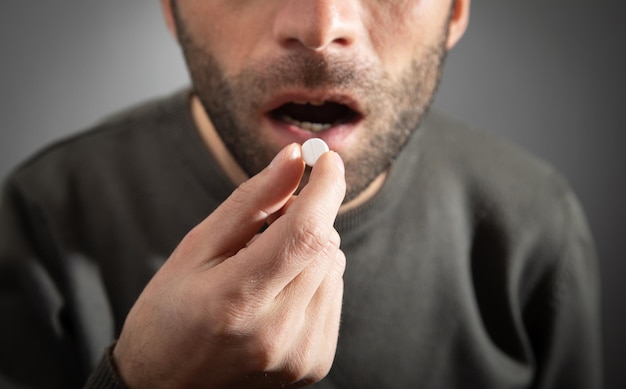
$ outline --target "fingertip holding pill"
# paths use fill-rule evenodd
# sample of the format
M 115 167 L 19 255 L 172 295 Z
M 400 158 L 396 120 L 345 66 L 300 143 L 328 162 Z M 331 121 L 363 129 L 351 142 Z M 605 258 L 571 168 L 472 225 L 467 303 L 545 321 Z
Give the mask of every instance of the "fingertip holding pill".
M 304 161 L 307 165 L 312 167 L 314 165 L 321 155 L 329 151 L 329 147 L 322 139 L 318 138 L 312 138 L 305 141 L 302 145 L 302 156 Z

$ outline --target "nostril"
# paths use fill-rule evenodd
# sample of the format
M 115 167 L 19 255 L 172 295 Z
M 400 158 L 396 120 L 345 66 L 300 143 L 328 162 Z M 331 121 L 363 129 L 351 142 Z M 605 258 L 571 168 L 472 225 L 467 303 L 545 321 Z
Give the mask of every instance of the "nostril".
M 334 40 L 333 43 L 343 46 L 346 46 L 350 44 L 351 40 L 346 38 L 338 38 Z
M 314 25 L 313 24 L 308 28 L 302 27 L 301 31 L 296 31 L 296 35 L 287 40 L 292 45 L 296 42 L 308 49 L 315 51 L 320 51 L 325 49 L 325 48 L 339 39 L 346 40 L 343 38 L 335 38 L 332 29 L 329 27 L 321 24 Z
M 328 32 L 320 31 L 312 31 L 308 34 L 303 34 L 298 37 L 292 37 L 285 39 L 283 44 L 288 47 L 294 47 L 295 45 L 299 45 L 313 51 L 322 51 L 332 45 L 343 47 L 350 45 L 351 39 L 343 37 L 333 37 Z

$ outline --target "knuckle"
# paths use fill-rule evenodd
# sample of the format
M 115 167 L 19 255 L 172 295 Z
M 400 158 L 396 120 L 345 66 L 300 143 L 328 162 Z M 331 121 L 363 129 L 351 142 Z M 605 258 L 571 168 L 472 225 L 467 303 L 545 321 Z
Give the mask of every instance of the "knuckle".
M 310 382 L 312 383 L 320 381 L 327 376 L 330 371 L 332 365 L 332 361 L 326 361 L 317 365 L 310 371 L 306 378 Z
M 234 191 L 232 196 L 235 201 L 245 201 L 249 197 L 257 192 L 257 189 L 253 181 L 247 180 L 240 184 Z
M 333 273 L 337 278 L 342 279 L 347 265 L 347 261 L 345 255 L 343 251 L 339 250 L 336 255 L 331 267 L 331 271 L 333 271 Z
M 192 248 L 196 246 L 201 242 L 203 238 L 203 234 L 201 224 L 195 226 L 190 230 L 187 233 L 179 245 L 178 249 L 188 249 Z
M 280 363 L 280 359 L 278 356 L 278 346 L 273 340 L 266 337 L 257 337 L 249 343 L 250 351 L 248 358 L 249 369 L 253 371 L 258 371 L 258 372 L 274 370 L 275 366 Z
M 224 204 L 228 207 L 229 210 L 236 210 L 248 206 L 251 200 L 255 198 L 258 192 L 258 191 L 254 183 L 249 180 L 239 185 L 233 192 L 229 198 Z
M 285 362 L 283 370 L 283 376 L 287 378 L 289 382 L 309 385 L 317 382 L 323 379 L 330 371 L 334 357 L 334 347 L 320 349 L 320 340 L 314 337 L 306 339 L 301 339 L 299 346 L 290 353 L 287 361 Z
M 219 340 L 220 343 L 231 344 L 236 344 L 248 338 L 251 331 L 250 325 L 251 321 L 251 315 L 244 309 L 234 304 L 227 304 L 226 306 L 222 305 L 222 309 L 220 311 L 213 314 L 213 324 L 211 334 L 213 339 Z
M 197 251 L 197 247 L 200 245 L 204 238 L 204 234 L 202 230 L 202 225 L 200 224 L 192 228 L 183 238 L 172 254 L 171 258 L 178 258 L 178 260 L 186 261 L 187 260 L 195 255 Z
M 291 383 L 301 383 L 307 382 L 311 384 L 320 380 L 315 377 L 311 376 L 311 366 L 307 353 L 300 351 L 292 354 L 285 363 L 282 369 L 281 374 L 283 381 Z
M 282 379 L 285 382 L 294 383 L 301 382 L 305 380 L 309 381 L 308 377 L 309 375 L 305 369 L 299 362 L 291 360 L 288 364 L 286 364 L 281 373 Z M 316 381 L 311 380 L 311 383 L 316 382 Z
M 205 311 L 208 318 L 210 318 L 211 326 L 209 333 L 211 338 L 222 344 L 229 345 L 244 344 L 255 332 L 255 328 L 258 321 L 258 311 L 261 304 L 238 288 L 224 295 L 207 306 Z M 205 316 L 202 320 L 206 320 Z
M 331 233 L 329 241 L 335 248 L 339 248 L 341 244 L 341 238 L 338 232 L 333 228 Z
M 280 317 L 273 314 L 265 317 L 261 324 L 257 328 L 250 340 L 251 367 L 253 371 L 277 371 L 281 369 L 290 350 L 293 345 L 293 339 L 294 323 L 287 317 Z
M 293 232 L 293 245 L 296 252 L 306 257 L 312 256 L 323 251 L 326 247 L 328 243 L 328 239 L 326 229 L 322 224 L 312 219 L 298 221 L 297 226 Z
M 306 357 L 302 357 L 292 360 L 285 370 L 284 375 L 287 381 L 297 383 L 296 386 L 304 386 L 313 384 L 320 381 L 327 376 L 330 371 L 332 364 L 332 359 L 324 358 L 326 359 L 316 360 L 306 359 Z

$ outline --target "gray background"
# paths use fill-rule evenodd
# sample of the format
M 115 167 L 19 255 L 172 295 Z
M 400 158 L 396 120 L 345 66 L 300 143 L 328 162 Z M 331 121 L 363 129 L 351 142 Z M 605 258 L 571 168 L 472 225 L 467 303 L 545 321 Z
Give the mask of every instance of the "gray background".
M 626 2 L 599 0 L 510 0 L 474 1 L 469 31 L 459 46 L 451 52 L 436 105 L 470 124 L 509 139 L 552 163 L 567 176 L 586 209 L 597 242 L 603 277 L 603 321 L 605 340 L 607 388 L 626 388 L 626 374 L 622 353 L 626 340 L 622 298 L 626 290 L 624 252 L 626 245 L 622 220 L 626 217 L 624 176 L 626 136 L 623 121 L 626 84 L 626 29 L 620 23 L 626 13 Z M 79 1 L 50 2 L 27 0 L 4 1 L 0 18 L 0 119 L 0 179 L 19 162 L 49 142 L 84 128 L 112 112 L 150 96 L 167 93 L 187 83 L 188 79 L 177 47 L 165 31 L 157 1 Z

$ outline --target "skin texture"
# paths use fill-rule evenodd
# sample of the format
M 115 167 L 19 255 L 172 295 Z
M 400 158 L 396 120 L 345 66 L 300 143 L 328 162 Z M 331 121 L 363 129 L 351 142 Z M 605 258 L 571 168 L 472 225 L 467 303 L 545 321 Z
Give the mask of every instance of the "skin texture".
M 341 142 L 329 143 L 332 149 L 340 153 L 346 162 L 348 189 L 345 201 L 354 199 L 385 171 L 419 125 L 437 87 L 449 39 L 448 24 L 451 14 L 451 3 L 432 1 L 340 1 L 208 2 L 174 2 L 173 19 L 176 33 L 186 58 L 197 96 L 201 101 L 222 141 L 248 176 L 259 172 L 286 143 L 303 141 L 278 136 L 262 118 L 274 98 L 295 93 L 303 100 L 339 95 L 356 102 L 364 121 Z M 205 16 L 223 15 L 218 19 L 207 24 Z M 225 35 L 234 39 L 221 39 Z
M 205 140 L 226 171 L 239 171 L 250 177 L 217 209 L 189 233 L 144 290 L 129 313 L 113 353 L 114 364 L 124 383 L 131 388 L 199 387 L 208 388 L 267 388 L 300 387 L 321 380 L 330 370 L 336 350 L 342 302 L 345 258 L 333 223 L 348 191 L 354 199 L 374 193 L 371 182 L 380 182 L 386 168 L 416 126 L 435 90 L 442 53 L 459 39 L 466 27 L 469 1 L 456 1 L 455 12 L 450 12 L 452 3 L 438 0 L 389 1 L 375 0 L 179 0 L 176 15 L 169 0 L 162 0 L 166 21 L 185 50 L 196 91 L 201 97 L 192 101 L 192 111 Z M 294 87 L 305 97 L 328 96 L 329 91 L 350 95 L 365 117 L 344 136 L 331 136 L 335 150 L 322 155 L 310 172 L 305 170 L 300 147 L 262 118 L 267 99 L 261 92 L 270 85 L 274 88 L 270 93 Z M 365 171 L 354 170 L 364 151 L 385 148 L 383 156 L 366 163 Z M 417 92 L 406 91 L 407 75 L 420 78 Z M 371 99 L 363 86 L 380 88 L 383 99 Z M 232 147 L 254 147 L 251 143 L 260 142 L 252 155 L 237 153 Z M 407 105 L 423 102 L 425 106 L 407 113 Z M 222 119 L 213 109 L 234 110 Z M 282 73 L 294 78 L 296 87 L 287 85 Z M 256 234 L 265 223 L 271 224 L 262 234 Z M 215 70 L 215 77 L 202 73 Z M 379 116 L 388 121 L 381 127 Z M 235 132 L 234 141 L 226 139 Z
M 339 248 L 340 240 L 332 225 L 345 191 L 343 164 L 338 155 L 331 152 L 324 154 L 313 169 L 310 183 L 294 202 L 291 196 L 298 184 L 304 169 L 300 145 L 289 145 L 277 156 L 274 164 L 241 186 L 208 218 L 190 232 L 148 285 L 131 311 L 114 351 L 117 368 L 128 387 L 151 387 L 266 388 L 317 381 L 327 373 L 335 352 L 343 289 L 342 277 L 346 260 Z M 266 221 L 273 222 L 262 235 L 255 235 Z

